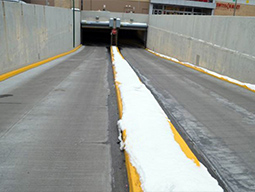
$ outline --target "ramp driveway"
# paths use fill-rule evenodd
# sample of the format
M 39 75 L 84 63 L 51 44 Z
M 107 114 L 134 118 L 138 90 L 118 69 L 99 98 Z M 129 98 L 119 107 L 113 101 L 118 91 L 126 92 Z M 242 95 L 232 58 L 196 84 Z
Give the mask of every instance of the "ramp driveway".
M 212 174 L 215 174 L 228 191 L 255 191 L 255 99 L 255 93 L 191 69 L 158 57 L 150 53 L 143 49 L 122 47 L 121 52 L 126 60 L 130 63 L 142 80 L 152 92 L 166 112 L 173 123 L 203 163 L 209 167 Z
M 123 158 L 117 143 L 117 130 L 116 126 L 117 116 L 113 85 L 109 86 L 108 80 L 112 82 L 108 54 L 106 47 L 86 47 L 78 53 L 47 64 L 16 76 L 0 83 L 0 187 L 0 191 L 24 192 L 55 191 L 63 192 L 78 191 L 98 192 L 103 191 L 127 191 L 127 182 Z M 108 97 L 112 97 L 110 103 Z M 109 108 L 109 102 L 113 107 Z M 112 156 L 118 160 L 113 160 Z

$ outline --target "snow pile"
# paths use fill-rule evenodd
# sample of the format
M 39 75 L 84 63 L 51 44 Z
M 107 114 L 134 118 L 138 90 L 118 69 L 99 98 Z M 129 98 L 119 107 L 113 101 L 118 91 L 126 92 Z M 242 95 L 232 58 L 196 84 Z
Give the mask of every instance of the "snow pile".
M 140 27 L 147 27 L 147 23 L 132 22 L 131 22 L 121 22 L 121 26 L 127 26 Z
M 124 148 L 129 155 L 131 163 L 136 169 L 140 177 L 143 191 L 163 192 L 170 191 L 194 192 L 203 191 L 223 191 L 216 181 L 202 164 L 198 166 L 190 159 L 188 159 L 175 140 L 166 115 L 157 102 L 151 93 L 139 79 L 127 62 L 122 57 L 119 53 L 116 47 L 112 47 L 114 60 L 113 62 L 116 72 L 115 80 L 119 82 L 119 86 L 123 107 L 123 114 L 122 118 L 118 123 L 119 128 L 123 131 L 126 130 L 126 134 L 127 136 L 124 144 Z
M 243 87 L 248 89 L 252 91 L 255 91 L 255 84 L 253 84 L 242 82 L 232 78 L 220 74 L 209 70 L 202 67 L 197 66 L 188 62 L 182 62 L 175 58 L 164 55 L 153 51 L 149 49 L 146 49 L 150 52 L 158 56 L 178 63 L 192 68 L 200 71 L 213 76 L 218 78 L 229 82 Z

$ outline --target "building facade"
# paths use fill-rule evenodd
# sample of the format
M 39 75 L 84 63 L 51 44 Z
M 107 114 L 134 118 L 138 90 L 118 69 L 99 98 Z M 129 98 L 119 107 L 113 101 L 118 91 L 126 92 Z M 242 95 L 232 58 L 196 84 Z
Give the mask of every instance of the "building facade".
M 235 14 L 237 16 L 255 16 L 255 0 L 237 0 L 237 4 Z M 228 16 L 232 16 L 234 13 L 235 2 L 232 1 L 234 0 L 217 0 L 216 3 L 215 15 L 221 15 Z
M 151 0 L 150 5 L 150 14 L 158 14 L 177 15 L 212 15 L 214 14 L 214 10 L 216 6 L 215 0 Z
M 148 14 L 149 12 L 149 8 L 150 0 L 83 0 L 83 10 L 88 10 L 95 11 L 99 10 L 101 11 L 105 10 L 113 12 L 117 12 L 134 13 L 139 13 Z
M 100 11 L 107 11 L 116 12 L 135 13 L 139 13 L 148 14 L 149 12 L 149 8 L 150 0 L 75 0 L 75 7 L 81 9 L 81 10 Z M 73 0 L 23 0 L 28 3 L 44 5 L 60 7 L 67 8 L 72 8 L 73 6 Z
M 232 16 L 234 13 L 235 0 L 75 0 L 75 7 L 82 10 L 101 11 L 121 12 L 130 13 L 156 14 L 177 15 L 217 15 Z M 237 4 L 235 14 L 237 16 L 255 16 L 255 0 L 237 0 Z M 44 5 L 60 7 L 67 8 L 73 8 L 73 0 L 22 0 L 28 3 Z

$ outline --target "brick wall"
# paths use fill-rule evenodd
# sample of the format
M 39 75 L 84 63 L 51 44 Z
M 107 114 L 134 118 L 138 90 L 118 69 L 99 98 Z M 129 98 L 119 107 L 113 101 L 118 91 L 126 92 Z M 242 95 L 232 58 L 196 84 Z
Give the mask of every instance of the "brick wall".
M 225 2 L 219 1 L 220 2 L 216 2 L 216 8 L 214 14 L 215 15 L 225 15 L 225 16 L 229 15 L 233 15 L 234 9 L 234 3 Z M 237 16 L 255 16 L 255 5 L 243 4 L 237 4 L 236 15 Z
M 105 4 L 107 12 L 108 11 L 115 12 L 128 12 L 141 13 L 148 14 L 149 10 L 149 0 L 83 0 L 83 10 L 93 10 L 95 11 L 100 10 L 102 11 Z
M 73 7 L 73 1 L 71 0 L 55 0 L 55 6 L 58 7 L 69 8 Z M 80 9 L 81 0 L 75 0 L 75 7 Z
M 30 0 L 26 2 L 29 2 L 27 3 L 35 4 L 46 5 L 47 2 L 49 6 L 54 6 L 54 0 Z

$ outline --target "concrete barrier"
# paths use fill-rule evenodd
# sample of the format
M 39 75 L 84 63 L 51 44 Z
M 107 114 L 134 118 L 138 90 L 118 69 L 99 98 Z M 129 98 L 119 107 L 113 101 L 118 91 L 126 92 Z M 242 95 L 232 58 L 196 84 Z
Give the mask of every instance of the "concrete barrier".
M 81 18 L 81 12 L 76 11 L 75 14 L 75 47 L 81 44 L 81 22 L 80 24 Z
M 68 9 L 59 8 L 37 5 L 13 3 L 9 2 L 1 1 L 0 6 L 0 59 L 0 74 L 2 74 L 41 60 L 51 57 L 70 50 L 73 48 L 73 23 L 72 10 Z M 80 44 L 80 12 L 76 12 L 76 46 Z
M 255 69 L 255 18 L 243 17 L 234 17 L 188 16 L 162 16 L 152 15 L 149 19 L 149 24 L 147 44 L 148 48 L 160 53 L 177 58 L 177 59 L 190 62 L 214 71 L 248 83 L 255 83 L 255 77 L 254 73 Z

